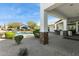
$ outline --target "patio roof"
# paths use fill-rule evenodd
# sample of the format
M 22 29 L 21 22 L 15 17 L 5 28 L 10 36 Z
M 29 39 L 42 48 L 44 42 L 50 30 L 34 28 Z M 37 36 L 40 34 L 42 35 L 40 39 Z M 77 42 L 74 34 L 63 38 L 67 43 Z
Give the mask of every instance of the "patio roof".
M 45 9 L 50 15 L 58 16 L 58 17 L 62 18 L 66 17 L 65 18 L 78 17 L 79 15 L 79 4 L 77 3 L 57 3 L 53 5 L 48 7 L 49 8 Z

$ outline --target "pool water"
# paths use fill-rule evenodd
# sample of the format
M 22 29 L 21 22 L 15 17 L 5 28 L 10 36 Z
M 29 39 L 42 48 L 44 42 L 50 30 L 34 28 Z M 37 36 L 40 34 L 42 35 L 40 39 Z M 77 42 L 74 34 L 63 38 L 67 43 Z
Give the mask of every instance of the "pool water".
M 30 36 L 34 36 L 32 32 L 16 32 L 16 35 L 14 36 L 23 35 L 23 38 L 26 38 Z
M 32 34 L 32 32 L 16 32 L 16 35 L 21 35 L 28 34 Z

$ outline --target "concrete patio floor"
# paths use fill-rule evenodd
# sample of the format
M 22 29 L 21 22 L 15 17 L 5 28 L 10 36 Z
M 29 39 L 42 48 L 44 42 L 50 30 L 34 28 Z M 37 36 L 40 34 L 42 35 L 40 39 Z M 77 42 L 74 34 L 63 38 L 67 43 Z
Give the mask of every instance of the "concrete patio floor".
M 26 39 L 25 37 L 22 41 L 22 44 L 18 45 L 17 46 L 14 40 L 1 40 L 0 38 L 0 56 L 17 56 L 18 52 L 19 52 L 20 48 L 27 48 L 28 50 L 28 55 L 31 56 L 74 56 L 79 55 L 79 41 L 70 40 L 66 39 L 61 39 L 63 38 L 59 36 L 52 33 L 49 33 L 49 44 L 48 45 L 44 45 L 40 44 L 39 39 L 35 39 L 33 35 L 28 36 L 30 35 L 28 35 Z

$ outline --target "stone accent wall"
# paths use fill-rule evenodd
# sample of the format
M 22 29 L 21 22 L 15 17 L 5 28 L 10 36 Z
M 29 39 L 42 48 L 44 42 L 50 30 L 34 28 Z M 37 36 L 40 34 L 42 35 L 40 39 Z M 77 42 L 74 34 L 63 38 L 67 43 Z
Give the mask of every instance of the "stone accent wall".
M 40 32 L 40 43 L 45 44 L 43 45 L 48 44 L 48 32 Z

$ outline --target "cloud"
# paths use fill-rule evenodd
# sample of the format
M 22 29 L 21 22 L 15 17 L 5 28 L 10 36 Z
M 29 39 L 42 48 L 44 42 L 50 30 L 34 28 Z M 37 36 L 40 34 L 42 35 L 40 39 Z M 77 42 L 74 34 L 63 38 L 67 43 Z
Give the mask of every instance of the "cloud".
M 16 13 L 21 13 L 22 12 L 21 8 L 17 8 L 16 11 Z
M 39 12 L 35 12 L 31 15 L 36 16 L 40 15 L 39 14 Z
M 37 25 L 40 26 L 40 21 L 39 22 L 38 20 Z
M 39 7 L 40 7 L 40 3 L 35 4 Z
M 1 20 L 4 24 L 5 22 L 3 20 L 6 20 L 6 22 L 17 21 L 23 22 L 24 23 L 30 20 L 31 20 L 35 21 L 39 26 L 40 22 L 39 23 L 40 16 L 40 11 L 39 7 L 40 7 L 38 3 L 36 4 L 37 3 L 33 4 L 21 4 L 15 5 L 17 4 L 12 4 L 6 5 L 8 4 L 4 4 L 2 5 L 4 6 L 0 5 L 0 22 L 1 24 Z M 2 8 L 1 9 L 1 7 L 2 7 Z
M 39 12 L 32 12 L 31 14 L 29 13 L 26 15 L 24 16 L 27 17 L 28 19 L 32 19 L 36 20 L 40 19 L 40 15 Z
M 57 18 L 50 18 L 52 19 L 48 19 L 48 24 L 51 25 L 49 24 L 53 24 L 57 21 L 61 19 Z
M 5 20 L 12 18 L 12 16 L 8 14 L 3 15 L 5 14 L 1 15 L 0 14 L 0 19 L 7 19 Z
M 48 20 L 48 25 L 53 24 L 57 21 L 61 19 L 57 18 L 51 18 L 49 19 Z M 40 26 L 40 18 L 39 21 L 37 23 L 38 26 Z

